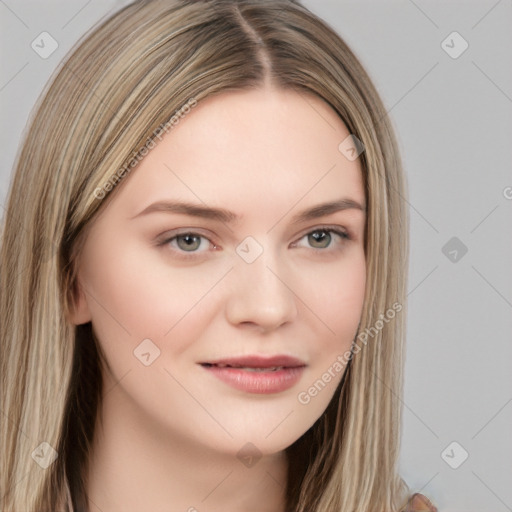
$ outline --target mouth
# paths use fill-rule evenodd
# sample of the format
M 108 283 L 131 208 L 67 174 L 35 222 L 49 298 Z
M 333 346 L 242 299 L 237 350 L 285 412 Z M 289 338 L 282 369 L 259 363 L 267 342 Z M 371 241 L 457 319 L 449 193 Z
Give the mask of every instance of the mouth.
M 287 356 L 260 356 L 252 355 L 199 363 L 203 368 L 229 386 L 247 393 L 266 394 L 281 392 L 293 387 L 300 379 L 307 364 L 299 359 Z

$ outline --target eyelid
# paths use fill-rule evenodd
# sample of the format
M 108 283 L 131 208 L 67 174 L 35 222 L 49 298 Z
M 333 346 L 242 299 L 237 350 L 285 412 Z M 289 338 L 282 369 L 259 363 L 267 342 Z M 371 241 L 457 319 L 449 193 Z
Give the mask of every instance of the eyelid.
M 333 232 L 340 235 L 348 238 L 352 238 L 351 232 L 346 228 L 342 227 L 338 225 L 320 225 L 315 227 L 306 229 L 302 234 L 298 236 L 297 240 L 299 240 L 305 236 L 314 232 L 320 231 Z
M 205 233 L 204 229 L 196 227 L 190 227 L 188 228 L 178 228 L 166 231 L 160 235 L 156 237 L 155 241 L 158 245 L 160 243 L 165 244 L 170 240 L 180 235 L 184 235 L 188 234 L 200 236 L 210 241 L 210 237 L 212 237 L 212 233 Z

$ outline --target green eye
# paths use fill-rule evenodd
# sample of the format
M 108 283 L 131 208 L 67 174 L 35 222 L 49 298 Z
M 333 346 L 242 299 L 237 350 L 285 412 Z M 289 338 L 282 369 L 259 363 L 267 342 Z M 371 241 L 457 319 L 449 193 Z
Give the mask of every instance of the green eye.
M 321 228 L 311 231 L 302 237 L 301 240 L 307 238 L 307 247 L 315 249 L 330 249 L 330 246 L 335 244 L 331 243 L 336 241 L 336 237 L 340 239 L 339 244 L 343 243 L 345 241 L 350 239 L 350 236 L 345 232 L 339 229 L 331 228 Z
M 202 236 L 191 233 L 187 233 L 185 234 L 177 235 L 175 238 L 178 247 L 182 250 L 188 252 L 193 252 L 200 248 Z
M 312 247 L 317 248 L 325 248 L 329 246 L 331 242 L 332 238 L 330 233 L 326 230 L 317 230 L 308 234 L 308 241 Z
M 158 245 L 163 246 L 167 245 L 175 253 L 177 257 L 188 258 L 196 258 L 206 254 L 210 248 L 216 250 L 217 246 L 207 238 L 195 232 L 183 232 L 163 240 Z M 316 251 L 331 251 L 336 249 L 335 244 L 340 249 L 345 241 L 352 239 L 347 233 L 340 229 L 335 227 L 316 228 L 304 235 L 292 246 L 312 249 Z
M 207 238 L 207 237 L 196 232 L 186 231 L 165 238 L 156 244 L 161 247 L 167 247 L 177 258 L 188 259 L 195 259 L 205 255 L 211 250 L 217 249 L 216 245 Z

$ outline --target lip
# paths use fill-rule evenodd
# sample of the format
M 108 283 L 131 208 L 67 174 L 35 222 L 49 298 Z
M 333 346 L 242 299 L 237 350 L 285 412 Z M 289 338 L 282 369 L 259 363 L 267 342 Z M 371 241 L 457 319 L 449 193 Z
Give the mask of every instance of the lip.
M 306 366 L 304 362 L 300 359 L 284 355 L 268 356 L 250 355 L 207 361 L 199 364 L 207 371 L 218 379 L 234 388 L 248 393 L 261 394 L 269 394 L 282 392 L 294 386 L 300 379 Z M 255 370 L 248 369 L 253 367 Z

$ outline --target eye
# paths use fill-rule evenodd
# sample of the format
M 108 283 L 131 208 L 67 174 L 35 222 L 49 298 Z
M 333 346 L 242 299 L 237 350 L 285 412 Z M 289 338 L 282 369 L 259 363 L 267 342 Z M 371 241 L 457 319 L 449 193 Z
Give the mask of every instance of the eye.
M 203 237 L 199 235 L 191 233 L 181 234 L 174 237 L 179 248 L 187 252 L 195 252 L 201 245 L 201 240 Z
M 219 248 L 206 237 L 196 232 L 185 231 L 171 236 L 164 237 L 161 241 L 156 244 L 159 246 L 169 246 L 170 250 L 175 253 L 178 257 L 185 258 L 193 258 L 212 250 Z M 293 243 L 291 247 L 302 247 L 311 248 L 317 250 L 327 250 L 331 251 L 341 247 L 344 241 L 352 239 L 346 232 L 337 227 L 324 227 L 315 229 L 302 236 L 298 241 Z M 308 244 L 303 246 L 303 240 Z
M 193 254 L 202 253 L 206 251 L 210 248 L 215 248 L 216 246 L 209 240 L 205 237 L 195 232 L 184 232 L 164 239 L 157 244 L 161 246 L 169 245 L 173 250 L 179 253 L 190 253 Z M 186 254 L 183 256 L 187 257 Z
M 324 228 L 319 228 L 309 232 L 300 239 L 299 242 L 294 243 L 294 246 L 298 246 L 301 240 L 306 239 L 308 244 L 315 249 L 327 249 L 331 247 L 333 240 L 338 239 L 339 244 L 342 244 L 344 240 L 349 240 L 350 236 L 345 232 L 337 228 L 326 227 Z

